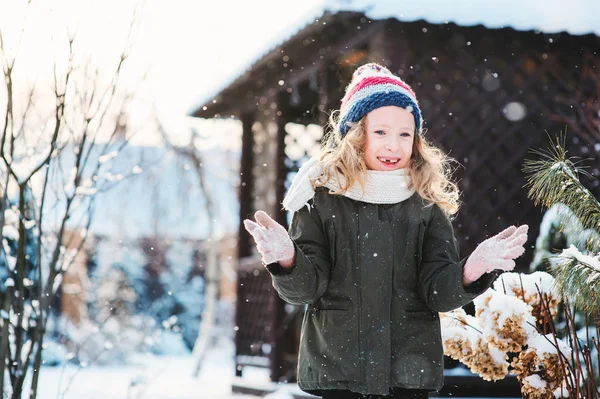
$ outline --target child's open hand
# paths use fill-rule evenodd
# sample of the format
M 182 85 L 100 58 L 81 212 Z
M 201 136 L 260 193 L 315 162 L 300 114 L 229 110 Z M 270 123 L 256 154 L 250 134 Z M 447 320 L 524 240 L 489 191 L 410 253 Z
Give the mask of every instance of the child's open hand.
M 514 269 L 515 265 L 514 259 L 523 254 L 525 250 L 523 246 L 527 240 L 528 225 L 523 225 L 518 228 L 511 226 L 495 236 L 491 237 L 480 243 L 467 260 L 464 267 L 463 277 L 466 284 L 470 284 L 478 279 L 485 273 L 495 270 L 500 270 L 509 271 Z
M 248 219 L 244 220 L 244 226 L 249 233 L 253 236 L 258 250 L 261 254 L 263 263 L 268 264 L 278 262 L 283 267 L 291 267 L 295 256 L 295 248 L 285 228 L 270 217 L 263 211 L 257 211 L 255 214 L 255 222 Z

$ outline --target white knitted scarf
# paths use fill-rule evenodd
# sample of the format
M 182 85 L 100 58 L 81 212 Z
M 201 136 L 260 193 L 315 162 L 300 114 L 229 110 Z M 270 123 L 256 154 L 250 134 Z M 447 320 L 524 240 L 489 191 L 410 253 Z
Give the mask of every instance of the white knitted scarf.
M 410 177 L 404 169 L 390 171 L 377 171 L 371 170 L 367 171 L 367 177 L 365 183 L 364 192 L 359 185 L 356 181 L 343 195 L 354 200 L 376 204 L 392 204 L 401 202 L 412 196 L 415 191 L 411 184 Z M 316 180 L 321 176 L 322 171 L 317 158 L 310 158 L 300 169 L 283 201 L 284 209 L 294 212 L 300 209 L 307 204 L 310 199 L 314 197 L 315 192 L 310 180 Z M 324 186 L 334 191 L 338 191 L 340 187 L 334 179 L 330 179 Z

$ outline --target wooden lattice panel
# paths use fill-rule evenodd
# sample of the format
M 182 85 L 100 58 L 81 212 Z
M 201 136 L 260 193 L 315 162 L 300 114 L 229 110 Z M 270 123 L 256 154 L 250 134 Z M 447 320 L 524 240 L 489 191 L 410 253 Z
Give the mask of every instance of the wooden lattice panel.
M 272 215 L 276 206 L 276 195 L 275 191 L 276 171 L 278 167 L 275 163 L 275 159 L 277 128 L 274 122 L 270 121 L 264 122 L 256 122 L 252 129 L 254 136 L 254 163 L 252 172 L 254 176 L 254 189 L 252 195 L 252 199 L 253 207 L 252 214 L 257 210 L 263 210 Z
M 530 224 L 531 246 L 537 236 L 543 210 L 535 207 L 526 195 L 525 178 L 522 168 L 524 160 L 534 156 L 528 151 L 548 146 L 547 132 L 553 135 L 564 129 L 564 124 L 557 125 L 554 115 L 568 113 L 568 108 L 560 105 L 557 100 L 558 96 L 572 94 L 582 68 L 573 67 L 583 59 L 577 48 L 565 56 L 562 48 L 552 51 L 547 49 L 542 37 L 510 31 L 469 30 L 464 28 L 426 25 L 426 35 L 421 25 L 398 24 L 404 32 L 394 37 L 397 42 L 389 45 L 389 49 L 408 47 L 407 51 L 392 54 L 390 68 L 400 75 L 415 88 L 424 115 L 428 138 L 445 150 L 461 164 L 455 174 L 462 192 L 463 205 L 454 223 L 463 255 L 470 253 L 480 241 L 511 224 Z M 599 147 L 587 141 L 586 145 L 570 145 L 571 155 L 589 157 L 593 173 L 595 168 L 597 176 Z M 519 266 L 525 268 L 530 260 L 531 250 L 519 260 Z M 583 142 L 572 131 L 568 141 Z M 597 132 L 596 142 L 600 142 Z
M 238 286 L 236 315 L 236 365 L 241 375 L 241 366 L 250 365 L 269 367 L 270 363 L 270 355 L 273 342 L 272 327 L 272 322 L 275 306 L 276 295 L 272 287 L 270 274 L 255 258 L 241 260 L 238 272 Z

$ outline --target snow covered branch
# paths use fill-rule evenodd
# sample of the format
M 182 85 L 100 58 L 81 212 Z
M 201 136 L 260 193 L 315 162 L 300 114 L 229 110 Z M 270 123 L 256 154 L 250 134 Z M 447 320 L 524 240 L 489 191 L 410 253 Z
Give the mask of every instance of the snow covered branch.
M 588 334 L 581 338 L 576 330 L 569 305 L 562 303 L 553 277 L 545 272 L 536 272 L 531 274 L 503 273 L 493 286 L 475 300 L 475 316 L 467 315 L 463 309 L 441 314 L 444 353 L 467 366 L 471 371 L 486 380 L 495 381 L 505 378 L 510 372 L 519 380 L 524 397 L 544 399 L 565 397 L 578 398 L 589 398 L 600 393 L 595 384 L 594 377 L 597 373 L 597 365 L 593 365 L 592 347 L 597 345 L 597 337 Z M 567 317 L 565 331 L 560 331 L 554 321 L 561 306 Z
M 121 78 L 131 44 L 128 40 L 109 79 L 94 69 L 94 59 L 83 56 L 85 46 L 77 35 L 70 32 L 58 34 L 40 31 L 44 37 L 52 37 L 54 60 L 37 60 L 41 82 L 34 82 L 29 90 L 21 90 L 28 84 L 26 74 L 20 72 L 25 59 L 21 62 L 22 50 L 11 53 L 7 50 L 21 46 L 19 37 L 15 46 L 7 45 L 5 31 L 0 30 L 0 58 L 3 68 L 3 85 L 0 89 L 0 104 L 2 110 L 0 125 L 0 229 L 3 238 L 0 253 L 0 392 L 12 392 L 12 398 L 20 397 L 27 383 L 31 382 L 31 398 L 35 399 L 38 389 L 38 376 L 42 361 L 42 347 L 52 303 L 70 265 L 75 262 L 93 219 L 93 202 L 95 194 L 114 181 L 107 177 L 111 171 L 111 163 L 99 160 L 99 155 L 116 154 L 130 141 L 125 122 L 131 93 L 124 90 Z M 36 11 L 29 8 L 44 7 L 43 3 L 27 2 L 27 7 L 19 9 L 34 16 Z M 136 25 L 135 17 L 130 26 L 130 36 Z M 23 24 L 22 28 L 36 24 Z M 98 154 L 100 144 L 104 150 Z

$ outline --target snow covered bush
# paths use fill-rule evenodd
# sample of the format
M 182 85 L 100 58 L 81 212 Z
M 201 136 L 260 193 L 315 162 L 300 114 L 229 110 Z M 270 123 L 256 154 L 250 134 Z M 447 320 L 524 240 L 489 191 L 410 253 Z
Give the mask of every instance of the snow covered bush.
M 496 381 L 504 378 L 510 373 L 515 375 L 520 382 L 523 395 L 528 398 L 537 399 L 568 397 L 575 387 L 593 383 L 593 379 L 597 370 L 597 357 L 598 333 L 588 325 L 588 331 L 573 331 L 574 322 L 569 304 L 560 304 L 554 277 L 544 271 L 531 274 L 503 273 L 493 286 L 475 300 L 476 316 L 467 315 L 462 308 L 441 314 L 444 354 L 463 363 L 474 373 L 489 381 Z M 558 331 L 554 321 L 560 305 L 565 313 L 567 333 Z M 571 339 L 561 338 L 568 334 Z
M 531 274 L 505 273 L 495 282 L 494 287 L 489 289 L 474 301 L 476 312 L 474 317 L 466 314 L 462 308 L 441 315 L 442 331 L 445 354 L 463 363 L 473 372 L 486 380 L 493 381 L 503 379 L 510 373 L 515 375 L 520 382 L 523 395 L 533 399 L 539 398 L 568 397 L 569 387 L 589 382 L 589 374 L 581 373 L 581 381 L 574 381 L 578 374 L 573 375 L 571 371 L 578 366 L 571 346 L 573 341 L 568 341 L 558 337 L 553 322 L 559 303 L 559 297 L 555 287 L 555 279 L 549 274 L 541 271 Z M 593 336 L 588 342 L 595 342 Z
M 197 242 L 166 241 L 158 239 L 132 240 L 119 240 L 102 237 L 89 245 L 87 280 L 82 284 L 86 287 L 84 300 L 86 308 L 83 320 L 76 323 L 65 320 L 59 321 L 54 329 L 59 337 L 57 341 L 66 346 L 70 355 L 69 362 L 82 364 L 126 364 L 139 352 L 149 352 L 162 355 L 178 355 L 189 354 L 198 333 L 204 300 L 204 280 L 201 267 L 202 258 L 198 253 Z

